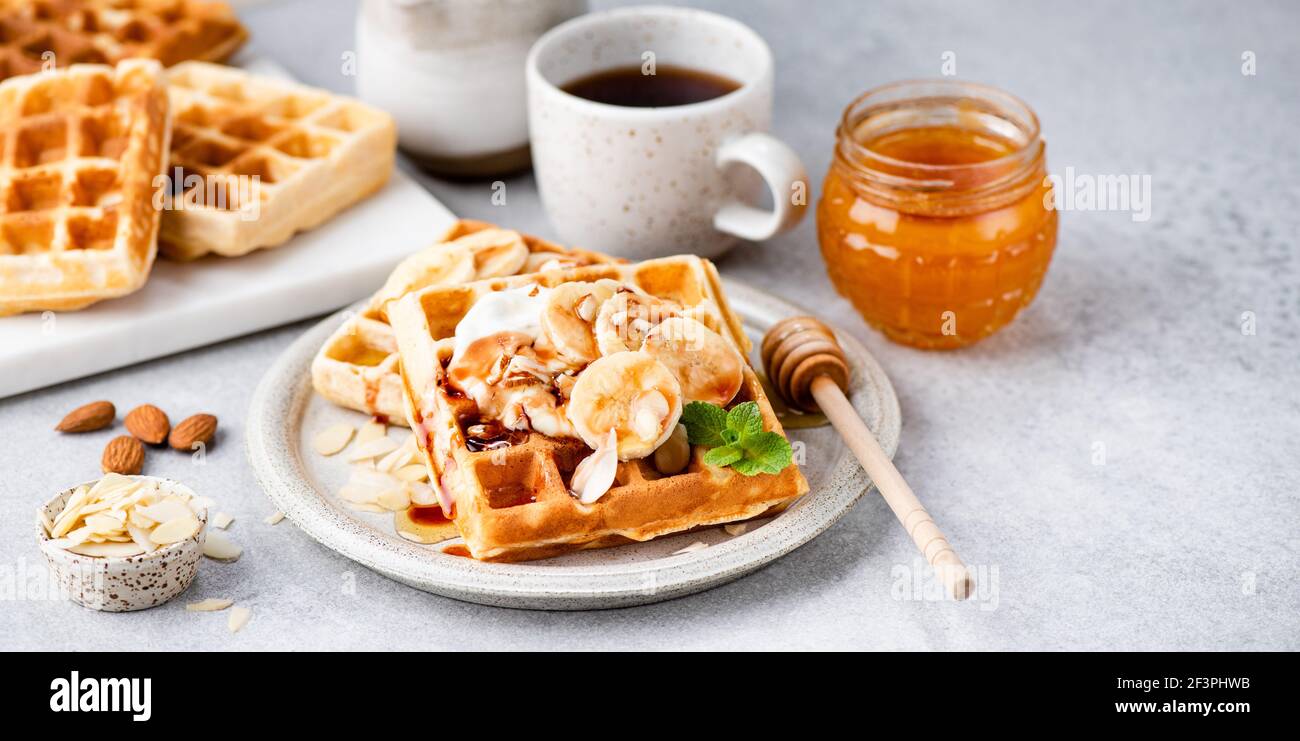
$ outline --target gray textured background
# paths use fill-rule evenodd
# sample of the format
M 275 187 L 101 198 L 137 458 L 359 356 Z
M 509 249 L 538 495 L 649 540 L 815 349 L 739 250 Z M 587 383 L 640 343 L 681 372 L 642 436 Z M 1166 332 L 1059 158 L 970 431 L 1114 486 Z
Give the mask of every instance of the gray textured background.
M 817 180 L 828 164 L 835 121 L 843 104 L 864 89 L 896 79 L 938 75 L 943 52 L 956 53 L 958 77 L 1001 85 L 1030 101 L 1041 117 L 1052 171 L 1152 175 L 1152 220 L 1136 224 L 1125 214 L 1065 213 L 1056 257 L 1039 299 L 1012 327 L 959 354 L 929 354 L 892 345 L 864 326 L 828 286 L 810 219 L 792 234 L 766 244 L 740 247 L 720 263 L 723 272 L 808 306 L 861 338 L 892 374 L 905 423 L 897 463 L 966 559 L 982 571 L 985 599 L 963 604 L 908 597 L 895 571 L 913 567 L 913 547 L 880 499 L 866 499 L 829 532 L 763 571 L 705 594 L 645 608 L 582 614 L 518 612 L 464 604 L 405 588 L 322 548 L 286 522 L 272 529 L 259 521 L 271 509 L 244 460 L 241 422 L 255 383 L 305 323 L 1 401 L 0 649 L 543 648 L 1300 649 L 1299 508 L 1300 271 L 1293 256 L 1300 222 L 1297 72 L 1300 8 L 1284 2 L 1104 3 L 739 1 L 691 3 L 738 16 L 770 41 L 778 63 L 775 131 L 799 151 Z M 229 596 L 255 609 L 243 633 L 227 636 L 223 616 L 186 614 L 179 603 L 138 614 L 110 615 L 6 592 L 3 580 L 43 569 L 31 532 L 32 509 L 57 488 L 95 476 L 104 435 L 60 439 L 49 428 L 68 409 L 95 398 L 217 413 L 224 431 L 206 466 L 194 467 L 182 456 L 154 455 L 148 471 L 185 480 L 238 518 L 230 533 L 246 550 L 234 566 L 205 563 L 190 596 Z M 270 56 L 310 83 L 350 92 L 351 80 L 338 74 L 340 54 L 350 48 L 354 3 L 304 0 L 248 9 L 253 51 Z M 509 206 L 493 207 L 487 185 L 426 184 L 455 212 L 550 236 L 530 177 L 508 183 Z M 1238 326 L 1244 311 L 1256 312 L 1259 333 L 1247 337 Z M 1242 51 L 1256 53 L 1258 75 L 1241 74 Z M 1097 442 L 1106 445 L 1106 465 L 1092 464 Z

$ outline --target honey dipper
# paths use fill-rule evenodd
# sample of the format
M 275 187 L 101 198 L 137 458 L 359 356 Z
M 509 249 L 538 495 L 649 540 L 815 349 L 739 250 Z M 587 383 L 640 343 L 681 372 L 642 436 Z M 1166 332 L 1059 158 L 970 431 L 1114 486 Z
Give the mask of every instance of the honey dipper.
M 848 385 L 849 370 L 842 350 L 832 330 L 815 318 L 800 315 L 777 323 L 764 336 L 761 349 L 762 361 L 772 387 L 788 404 L 808 412 L 820 412 L 826 416 L 846 443 L 954 599 L 966 599 L 974 589 L 971 576 L 960 558 L 847 399 L 844 392 Z

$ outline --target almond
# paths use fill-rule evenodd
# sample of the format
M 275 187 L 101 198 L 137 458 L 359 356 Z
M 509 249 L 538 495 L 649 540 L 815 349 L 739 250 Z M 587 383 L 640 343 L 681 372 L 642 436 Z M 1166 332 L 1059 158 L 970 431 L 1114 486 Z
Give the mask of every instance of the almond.
M 55 429 L 60 432 L 76 433 L 96 431 L 110 425 L 115 418 L 116 412 L 115 407 L 110 401 L 95 401 L 77 408 L 65 416 Z
M 218 421 L 215 416 L 208 414 L 195 414 L 185 419 L 173 428 L 168 439 L 168 444 L 174 449 L 186 451 L 193 450 L 195 444 L 201 443 L 207 446 L 213 439 L 216 432 Z
M 142 469 L 144 458 L 144 449 L 139 439 L 129 436 L 123 435 L 111 439 L 104 450 L 101 461 L 102 468 L 105 473 L 116 473 L 124 475 L 130 475 L 139 474 Z
M 126 429 L 139 440 L 154 445 L 160 444 L 167 440 L 170 429 L 170 423 L 166 414 L 158 407 L 148 404 L 144 404 L 133 409 L 126 415 L 124 422 Z

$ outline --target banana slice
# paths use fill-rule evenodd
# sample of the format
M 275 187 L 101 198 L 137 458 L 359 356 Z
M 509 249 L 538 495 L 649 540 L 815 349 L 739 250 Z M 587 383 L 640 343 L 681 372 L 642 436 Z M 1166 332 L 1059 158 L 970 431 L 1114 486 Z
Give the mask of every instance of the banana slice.
M 581 365 L 595 360 L 600 354 L 593 330 L 593 324 L 602 305 L 617 293 L 620 284 L 611 280 L 602 280 L 594 282 L 573 282 L 560 285 L 552 290 L 542 313 L 541 325 L 552 347 L 564 357 Z
M 432 286 L 445 286 L 468 282 L 476 277 L 475 259 L 471 251 L 459 246 L 440 245 L 426 248 L 407 257 L 395 268 L 379 294 L 379 304 L 398 298 L 411 291 Z
M 672 372 L 678 381 L 686 401 L 701 401 L 724 406 L 734 398 L 742 384 L 744 362 L 739 353 L 721 336 L 699 321 L 683 317 L 671 317 L 663 321 L 646 335 L 642 351 L 653 357 Z
M 676 303 L 641 293 L 624 291 L 618 294 L 603 304 L 596 319 L 594 331 L 601 355 L 606 356 L 640 348 L 647 333 L 666 318 L 677 316 L 681 309 Z
M 456 240 L 456 244 L 468 247 L 473 254 L 476 268 L 475 278 L 479 280 L 518 274 L 524 267 L 529 257 L 530 252 L 518 231 L 489 229 Z
M 600 358 L 591 364 L 579 375 L 567 407 L 567 414 L 580 438 L 594 450 L 605 442 L 611 429 L 616 431 L 618 459 L 626 460 L 642 458 L 654 452 L 672 433 L 681 415 L 682 397 L 680 385 L 670 370 L 646 353 L 631 350 Z
M 586 258 L 554 252 L 537 252 L 529 254 L 525 262 L 522 272 L 527 273 L 532 273 L 555 270 L 569 269 L 585 265 L 589 262 Z

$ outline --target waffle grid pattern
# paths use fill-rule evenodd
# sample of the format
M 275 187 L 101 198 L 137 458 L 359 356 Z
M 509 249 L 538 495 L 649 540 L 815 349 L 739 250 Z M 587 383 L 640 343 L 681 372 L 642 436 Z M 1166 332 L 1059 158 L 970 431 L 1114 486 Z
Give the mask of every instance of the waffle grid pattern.
M 160 66 L 152 61 L 130 60 L 115 68 L 83 64 L 68 69 L 8 80 L 0 85 L 0 133 L 3 137 L 3 160 L 0 164 L 0 314 L 43 309 L 72 310 L 104 298 L 127 294 L 144 284 L 154 259 L 159 214 L 153 202 L 154 180 L 162 172 L 168 136 L 167 103 Z
M 165 214 L 162 230 L 163 253 L 176 259 L 193 259 L 212 252 L 230 257 L 281 244 L 297 231 L 312 228 L 382 187 L 391 173 L 395 157 L 396 131 L 391 116 L 345 96 L 203 62 L 184 62 L 168 71 L 175 129 L 171 155 L 172 196 L 180 202 Z
M 113 64 L 129 58 L 155 59 L 169 66 L 187 60 L 222 61 L 244 44 L 248 34 L 226 3 L 203 0 L 0 0 L 0 79 L 48 70 L 52 61 L 60 68 L 82 63 Z

